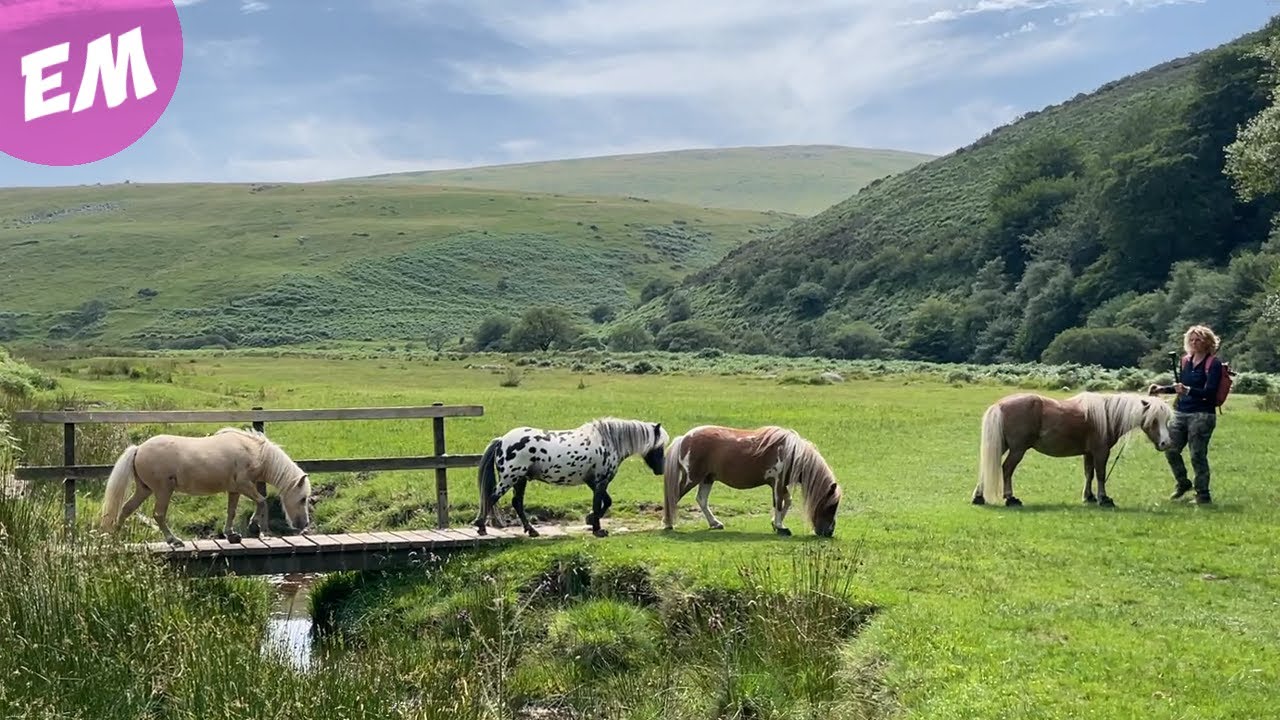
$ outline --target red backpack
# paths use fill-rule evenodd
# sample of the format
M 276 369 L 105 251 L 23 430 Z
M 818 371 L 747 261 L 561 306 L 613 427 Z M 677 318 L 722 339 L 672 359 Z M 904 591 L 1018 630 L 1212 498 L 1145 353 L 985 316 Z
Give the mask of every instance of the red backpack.
M 1229 363 L 1219 361 L 1222 368 L 1221 378 L 1214 401 L 1214 406 L 1218 408 L 1221 414 L 1221 408 L 1224 404 L 1232 388 L 1234 372 L 1231 371 Z M 1204 366 L 1207 372 L 1216 356 L 1210 355 L 1206 358 Z M 1188 353 L 1183 359 L 1184 365 L 1190 362 L 1191 357 Z

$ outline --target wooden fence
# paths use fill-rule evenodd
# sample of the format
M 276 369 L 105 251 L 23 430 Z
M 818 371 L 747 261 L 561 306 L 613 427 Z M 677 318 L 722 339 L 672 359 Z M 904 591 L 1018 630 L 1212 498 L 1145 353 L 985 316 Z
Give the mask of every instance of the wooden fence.
M 472 405 L 451 406 L 435 403 L 429 406 L 267 410 L 257 406 L 250 410 L 174 411 L 90 410 L 80 411 L 22 411 L 15 414 L 14 421 L 63 425 L 63 464 L 55 466 L 18 466 L 14 472 L 17 479 L 31 482 L 62 480 L 64 487 L 65 520 L 69 531 L 74 525 L 76 514 L 76 480 L 81 479 L 105 479 L 110 473 L 112 465 L 78 465 L 76 459 L 76 426 L 89 424 L 160 423 L 251 423 L 254 430 L 265 431 L 266 422 L 326 421 L 409 419 L 433 419 L 433 454 L 417 456 L 294 460 L 307 473 L 435 469 L 438 528 L 447 528 L 449 524 L 447 474 L 449 468 L 478 467 L 482 455 L 474 454 L 453 455 L 446 452 L 445 417 L 478 417 L 483 415 L 483 407 Z M 259 491 L 266 494 L 265 483 L 258 483 Z

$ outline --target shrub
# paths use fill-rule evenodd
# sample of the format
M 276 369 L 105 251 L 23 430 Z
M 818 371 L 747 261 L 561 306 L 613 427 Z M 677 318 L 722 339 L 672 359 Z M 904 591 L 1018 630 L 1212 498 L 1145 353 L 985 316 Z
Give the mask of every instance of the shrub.
M 1042 354 L 1041 361 L 1048 364 L 1058 364 L 1073 363 L 1085 365 L 1095 365 L 1112 369 L 1136 366 L 1151 345 L 1150 340 L 1140 331 L 1131 327 L 1075 327 L 1066 330 L 1056 336 Z
M 569 658 L 580 670 L 590 673 L 611 673 L 641 666 L 652 659 L 658 646 L 653 615 L 644 609 L 615 600 L 592 599 L 556 613 L 548 625 L 548 640 L 555 651 Z

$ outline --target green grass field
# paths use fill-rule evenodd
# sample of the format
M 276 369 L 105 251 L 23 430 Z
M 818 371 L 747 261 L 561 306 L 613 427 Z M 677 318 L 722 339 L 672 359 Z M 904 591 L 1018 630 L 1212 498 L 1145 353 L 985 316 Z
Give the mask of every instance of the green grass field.
M 455 342 L 492 313 L 516 317 L 531 304 L 554 304 L 576 313 L 585 326 L 587 311 L 601 302 L 619 310 L 634 303 L 650 278 L 676 279 L 712 263 L 753 235 L 790 224 L 789 216 L 751 211 L 706 209 L 666 202 L 413 185 L 327 184 L 305 185 L 132 185 L 0 190 L 0 341 L 46 342 L 119 347 L 196 347 L 230 342 L 243 346 L 272 346 L 321 340 Z
M 412 183 L 590 195 L 633 196 L 705 207 L 736 208 L 813 215 L 849 197 L 873 180 L 905 170 L 933 158 L 929 155 L 893 150 L 808 145 L 688 150 L 621 155 L 448 170 L 392 174 L 351 180 L 392 183 Z
M 613 487 L 614 511 L 605 526 L 632 530 L 603 539 L 585 537 L 512 548 L 476 561 L 493 573 L 524 574 L 567 552 L 709 584 L 735 577 L 737 565 L 777 561 L 785 568 L 801 549 L 824 548 L 858 567 L 851 579 L 856 599 L 877 612 L 838 656 L 844 693 L 855 687 L 882 697 L 871 716 L 947 718 L 1280 718 L 1271 700 L 1280 678 L 1279 582 L 1276 573 L 1279 490 L 1270 475 L 1280 456 L 1274 441 L 1280 414 L 1260 411 L 1255 397 L 1235 394 L 1221 417 L 1211 450 L 1215 504 L 1206 508 L 1167 500 L 1172 484 L 1164 459 L 1137 436 L 1116 465 L 1108 490 L 1119 506 L 1110 511 L 1082 505 L 1080 461 L 1028 455 L 1014 481 L 1024 508 L 974 507 L 968 502 L 976 477 L 978 420 L 986 404 L 1016 389 L 1010 385 L 949 383 L 913 375 L 874 377 L 827 385 L 793 384 L 749 374 L 606 374 L 527 366 L 518 387 L 502 387 L 505 372 L 464 367 L 465 362 L 228 357 L 182 359 L 161 374 L 172 382 L 60 376 L 62 391 L 131 407 L 241 406 L 313 407 L 442 403 L 482 403 L 485 416 L 448 421 L 449 450 L 478 453 L 490 437 L 516 424 L 564 428 L 604 414 L 662 421 L 674 435 L 702 422 L 749 426 L 772 423 L 793 427 L 817 444 L 837 473 L 845 492 L 835 539 L 824 543 L 813 537 L 796 500 L 787 522 L 797 535 L 782 539 L 769 533 L 769 491 L 740 492 L 718 487 L 710 503 L 728 528 L 709 532 L 690 493 L 684 500 L 675 534 L 658 531 L 662 487 L 637 458 L 626 462 Z M 434 478 L 424 472 L 315 478 L 321 531 L 431 526 Z M 296 458 L 429 452 L 430 422 L 293 423 L 266 428 Z M 340 607 L 348 622 L 432 643 L 423 628 L 441 590 L 413 574 L 368 590 L 359 604 Z M 578 527 L 589 506 L 588 490 L 532 484 L 526 505 L 537 517 Z M 224 501 L 183 497 L 171 508 L 179 535 L 219 523 Z M 454 523 L 469 522 L 476 508 L 473 472 L 450 472 Z M 122 437 L 86 441 L 98 459 L 119 451 Z M 792 696 L 766 683 L 743 690 L 763 698 Z M 867 710 L 826 708 L 824 717 L 867 717 Z M 87 523 L 96 507 L 92 488 L 80 503 Z M 548 687 L 554 679 L 517 674 L 525 685 Z M 773 681 L 811 687 L 795 675 Z M 134 427 L 129 434 L 138 438 L 157 429 Z

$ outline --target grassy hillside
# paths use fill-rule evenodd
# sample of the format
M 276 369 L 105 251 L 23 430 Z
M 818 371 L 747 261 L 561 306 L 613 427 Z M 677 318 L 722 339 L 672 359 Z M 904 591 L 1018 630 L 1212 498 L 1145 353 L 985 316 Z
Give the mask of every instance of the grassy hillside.
M 643 286 L 655 278 L 673 280 L 708 265 L 754 234 L 787 225 L 793 218 L 771 213 L 697 208 L 665 202 L 406 185 L 342 184 L 296 185 L 128 185 L 0 190 L 0 340 L 178 347 L 228 343 L 261 346 L 321 339 L 455 341 L 490 314 L 517 315 L 532 304 L 554 304 L 581 318 L 598 303 L 620 308 L 635 303 Z
M 1277 362 L 1274 320 L 1260 317 L 1264 285 L 1280 259 L 1280 243 L 1264 246 L 1276 208 L 1275 198 L 1243 203 L 1234 196 L 1223 168 L 1223 147 L 1235 138 L 1236 128 L 1267 105 L 1270 93 L 1266 62 L 1250 53 L 1259 40 L 1280 30 L 1274 21 L 1270 27 L 1213 51 L 1166 63 L 1026 116 L 949 155 L 867 186 L 855 195 L 773 237 L 740 247 L 722 262 L 694 276 L 672 297 L 661 297 L 626 320 L 642 320 L 656 336 L 669 324 L 668 303 L 678 296 L 685 324 L 679 335 L 698 347 L 732 335 L 759 349 L 849 357 L 880 354 L 945 361 L 1040 360 L 1061 332 L 1087 325 L 1096 334 L 1087 341 L 1061 341 L 1048 362 L 1086 358 L 1094 345 L 1109 344 L 1103 363 L 1131 363 L 1149 352 L 1153 358 L 1191 322 L 1209 322 L 1228 335 L 1232 358 L 1272 370 Z
M 915 166 L 933 156 L 900 151 L 817 145 L 687 150 L 621 155 L 448 170 L 384 175 L 357 180 L 398 183 L 403 182 L 576 194 L 632 196 L 712 207 L 770 210 L 806 215 L 818 213 L 874 180 Z

